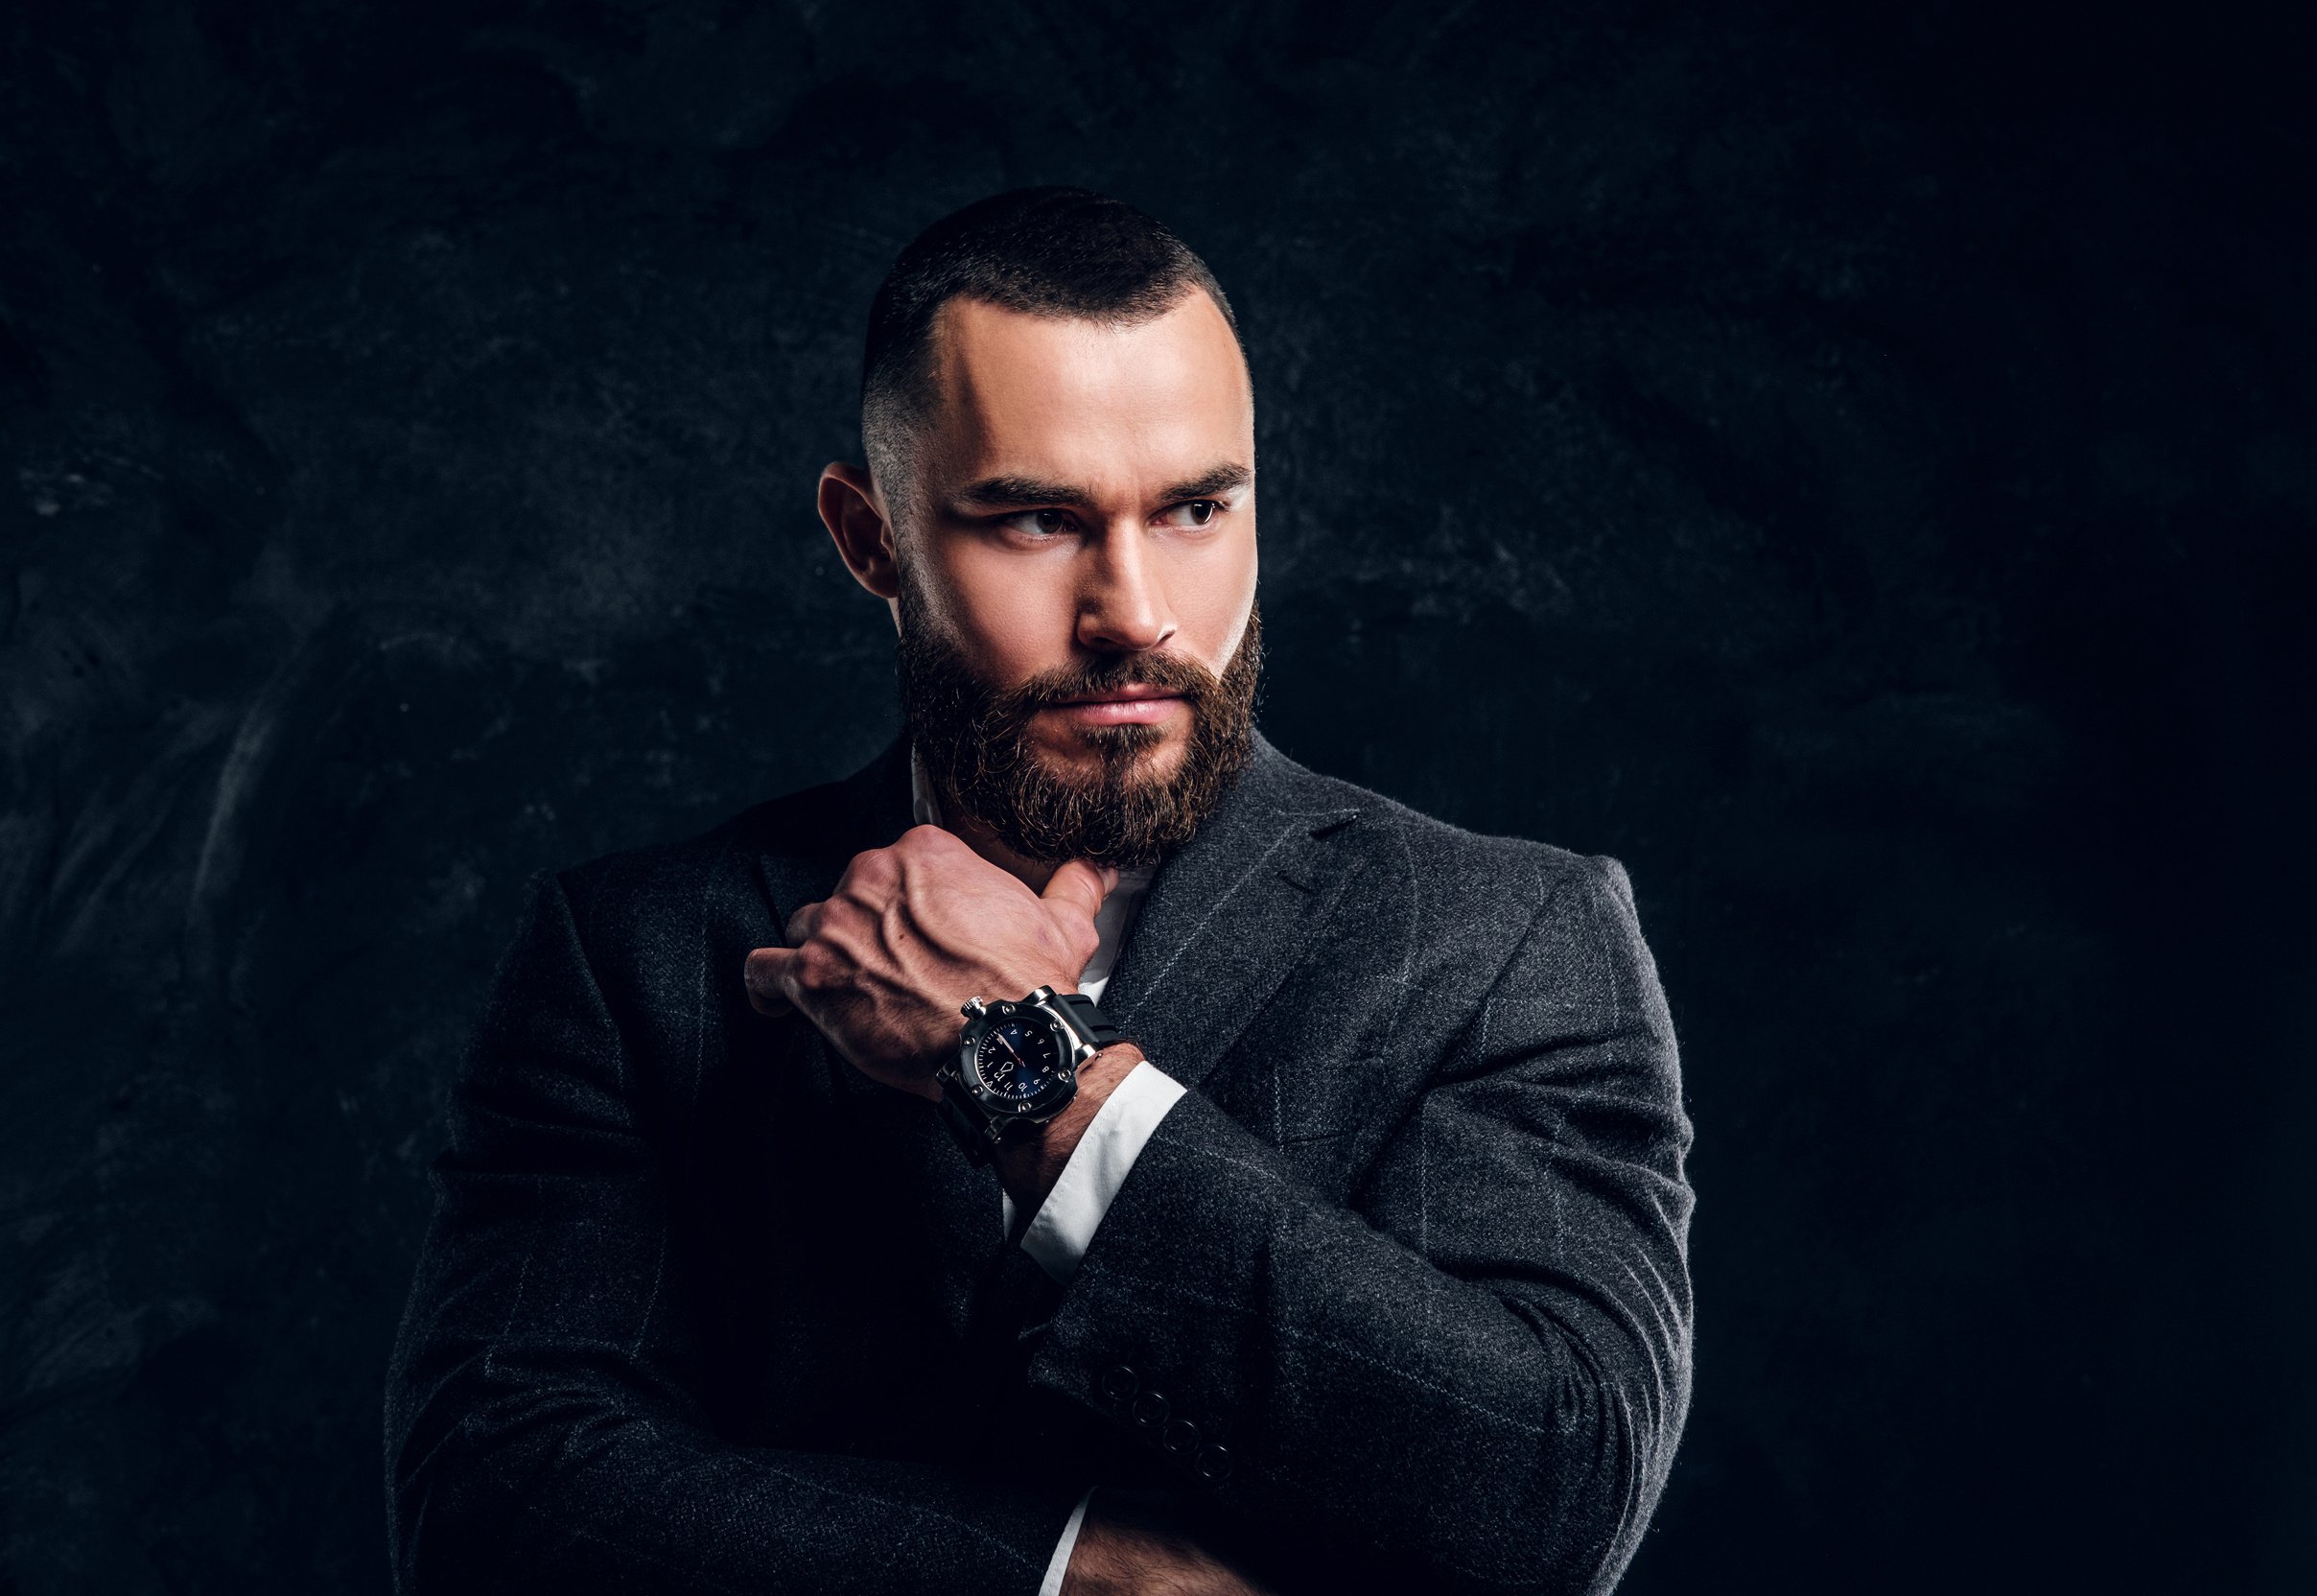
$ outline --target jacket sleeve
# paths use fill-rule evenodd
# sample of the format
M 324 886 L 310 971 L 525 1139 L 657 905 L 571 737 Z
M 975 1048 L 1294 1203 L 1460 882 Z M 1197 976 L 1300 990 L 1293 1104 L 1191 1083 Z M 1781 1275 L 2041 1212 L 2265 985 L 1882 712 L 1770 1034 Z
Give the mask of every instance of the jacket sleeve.
M 436 1205 L 388 1376 L 386 1440 L 392 1550 L 400 1591 L 708 1592 L 1036 1592 L 1076 1493 L 977 1478 L 935 1465 L 735 1445 L 715 1434 L 702 1399 L 701 1344 L 655 1146 L 637 1127 L 629 1058 L 593 975 L 562 887 L 549 880 L 505 964 L 454 1095 L 451 1149 L 435 1164 Z
M 1120 1189 L 1050 1324 L 1030 1376 L 1180 1467 L 1180 1476 L 1278 1558 L 1282 1584 L 1452 1591 L 1605 1591 L 1629 1561 L 1667 1476 L 1689 1399 L 1691 1308 L 1685 1252 L 1691 1195 L 1681 1170 L 1688 1140 L 1672 1024 L 1619 865 L 1580 860 L 1548 890 L 1517 950 L 1344 1207 L 1297 1180 L 1278 1152 L 1193 1090 L 1161 1122 Z

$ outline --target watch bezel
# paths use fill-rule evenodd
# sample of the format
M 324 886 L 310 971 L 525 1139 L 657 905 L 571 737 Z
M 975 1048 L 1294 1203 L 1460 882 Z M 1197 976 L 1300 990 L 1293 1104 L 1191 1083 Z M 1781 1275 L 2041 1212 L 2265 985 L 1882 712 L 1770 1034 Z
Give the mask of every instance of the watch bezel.
M 966 1022 L 961 1031 L 957 1055 L 948 1076 L 962 1089 L 993 1134 L 1002 1134 L 1007 1124 L 1043 1124 L 1075 1098 L 1078 1069 L 1095 1051 L 1061 1009 L 1053 1005 L 1054 989 L 1042 986 L 1018 1001 L 972 999 L 965 1007 Z M 1011 1020 L 1034 1019 L 1044 1025 L 1054 1041 L 1061 1065 L 1038 1092 L 1024 1098 L 995 1091 L 977 1068 L 982 1042 L 993 1028 Z

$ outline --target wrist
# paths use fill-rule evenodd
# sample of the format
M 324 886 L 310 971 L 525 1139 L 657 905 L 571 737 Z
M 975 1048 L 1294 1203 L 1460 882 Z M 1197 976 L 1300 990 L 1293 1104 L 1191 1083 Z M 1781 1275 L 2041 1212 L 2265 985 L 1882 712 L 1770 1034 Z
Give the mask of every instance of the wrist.
M 995 1149 L 994 1163 L 1005 1190 L 1022 1211 L 1033 1214 L 1041 1207 L 1097 1114 L 1118 1085 L 1145 1059 L 1139 1047 L 1128 1041 L 1111 1044 L 1079 1068 L 1074 1098 L 1054 1118 L 1026 1135 L 1009 1138 Z

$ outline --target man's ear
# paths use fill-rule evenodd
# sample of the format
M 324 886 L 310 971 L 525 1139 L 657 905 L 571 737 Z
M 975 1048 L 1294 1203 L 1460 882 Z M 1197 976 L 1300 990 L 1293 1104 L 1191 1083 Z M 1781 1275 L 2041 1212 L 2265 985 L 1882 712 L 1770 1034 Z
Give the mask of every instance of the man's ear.
M 834 461 L 824 468 L 818 483 L 818 511 L 849 571 L 867 591 L 889 601 L 900 595 L 896 532 L 888 521 L 869 474 L 861 467 Z

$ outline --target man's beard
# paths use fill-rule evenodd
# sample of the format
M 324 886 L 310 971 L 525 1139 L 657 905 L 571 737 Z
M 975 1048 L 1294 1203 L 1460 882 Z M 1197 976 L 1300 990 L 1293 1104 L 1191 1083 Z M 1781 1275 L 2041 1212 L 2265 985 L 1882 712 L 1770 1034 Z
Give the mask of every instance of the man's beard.
M 930 622 L 910 580 L 902 580 L 898 665 L 904 716 L 914 747 L 940 796 L 989 827 L 1005 845 L 1025 858 L 1054 863 L 1075 858 L 1116 867 L 1150 866 L 1183 845 L 1215 811 L 1252 754 L 1254 706 L 1261 664 L 1259 615 L 1251 610 L 1243 639 L 1220 676 L 1180 655 L 1143 653 L 1046 671 L 1010 690 L 994 690 L 977 676 L 948 638 Z M 1140 767 L 1167 735 L 1160 726 L 1139 723 L 1081 727 L 1073 733 L 1098 760 L 1098 769 L 1082 778 L 1052 769 L 1030 735 L 1030 720 L 1039 711 L 1070 699 L 1110 692 L 1135 683 L 1181 694 L 1191 716 L 1187 744 L 1173 774 L 1162 779 Z

